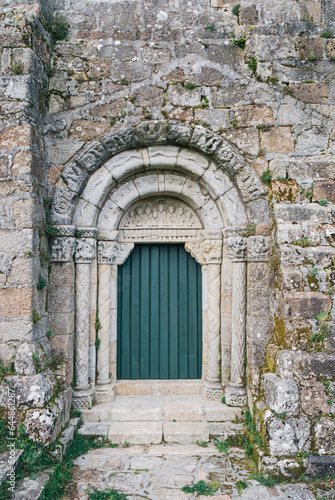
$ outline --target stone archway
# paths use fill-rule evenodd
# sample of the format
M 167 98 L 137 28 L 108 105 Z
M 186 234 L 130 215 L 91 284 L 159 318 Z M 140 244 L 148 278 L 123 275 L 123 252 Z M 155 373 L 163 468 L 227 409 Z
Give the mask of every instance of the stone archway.
M 212 136 L 202 127 L 192 128 L 179 123 L 148 122 L 101 139 L 76 160 L 66 167 L 56 191 L 53 213 L 60 234 L 52 242 L 52 257 L 55 262 L 75 261 L 76 318 L 75 345 L 76 386 L 73 394 L 75 407 L 84 408 L 91 407 L 93 392 L 97 401 L 113 400 L 115 380 L 110 374 L 116 361 L 116 349 L 110 345 L 116 339 L 117 289 L 117 267 L 125 261 L 136 242 L 157 242 L 176 241 L 184 243 L 186 248 L 202 267 L 203 285 L 203 330 L 205 367 L 203 381 L 203 393 L 206 398 L 217 399 L 221 397 L 223 385 L 226 389 L 226 398 L 232 404 L 241 404 L 246 400 L 244 359 L 247 291 L 246 278 L 246 261 L 266 261 L 269 257 L 269 242 L 266 236 L 247 236 L 244 225 L 248 222 L 268 222 L 267 202 L 264 198 L 264 190 L 257 176 L 236 150 L 219 136 Z M 150 199 L 157 200 L 173 200 L 177 208 L 188 207 L 189 215 L 182 223 L 161 223 L 159 227 L 150 227 L 149 218 L 142 218 L 142 228 L 134 216 L 137 207 L 144 208 Z M 99 332 L 100 346 L 97 353 L 98 378 L 95 385 L 95 328 L 91 318 L 97 316 L 96 298 L 101 328 Z M 223 278 L 231 282 L 232 297 L 224 296 L 222 282 Z M 199 227 L 192 227 L 192 218 L 199 221 Z M 123 152 L 119 149 L 134 148 Z M 220 374 L 220 356 L 222 360 Z

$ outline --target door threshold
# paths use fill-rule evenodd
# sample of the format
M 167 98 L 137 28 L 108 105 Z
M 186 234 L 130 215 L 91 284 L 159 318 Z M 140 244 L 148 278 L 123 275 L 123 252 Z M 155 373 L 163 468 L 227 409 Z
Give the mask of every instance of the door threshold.
M 165 380 L 155 380 L 150 379 L 146 380 L 120 380 L 116 382 L 116 396 L 145 396 L 149 395 L 154 396 L 177 395 L 201 395 L 202 391 L 203 383 L 201 379 L 187 379 Z

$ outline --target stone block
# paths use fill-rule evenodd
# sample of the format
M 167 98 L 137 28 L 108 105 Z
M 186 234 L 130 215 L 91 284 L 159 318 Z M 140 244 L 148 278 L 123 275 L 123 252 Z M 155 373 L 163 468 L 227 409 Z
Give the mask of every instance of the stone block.
M 279 127 L 277 128 L 272 128 L 269 130 L 261 130 L 260 135 L 260 149 L 266 151 L 264 152 L 272 154 L 277 153 L 286 154 L 291 153 L 294 149 L 294 140 L 289 127 Z
M 291 84 L 290 86 L 292 89 L 295 97 L 300 100 L 307 103 L 320 103 L 325 102 L 328 98 L 328 85 L 324 83 L 304 83 L 300 84 Z
M 305 124 L 309 118 L 307 114 L 299 107 L 297 106 L 296 101 L 293 103 L 283 104 L 279 106 L 277 113 L 277 123 L 280 125 L 285 126 L 301 124 Z M 275 161 L 281 161 L 279 160 L 272 160 Z
M 297 223 L 298 222 L 316 222 L 327 223 L 327 212 L 326 208 L 315 204 L 297 204 L 293 205 L 283 204 L 275 204 L 275 216 L 278 223 L 289 222 Z
M 315 446 L 319 454 L 335 454 L 335 420 L 331 418 L 322 418 L 314 425 L 315 441 Z
M 302 411 L 308 415 L 315 417 L 317 417 L 328 412 L 328 406 L 326 402 L 328 398 L 326 395 L 325 388 L 322 382 L 320 382 L 313 380 L 308 381 L 303 381 L 300 383 L 301 393 L 301 403 Z
M 161 407 L 159 403 L 148 398 L 148 399 L 142 397 L 140 398 L 121 398 L 114 401 L 111 407 L 111 420 L 124 422 L 133 421 L 161 421 L 162 415 Z
M 335 60 L 335 40 L 331 39 L 329 40 L 327 40 L 325 47 L 325 52 L 327 57 L 332 60 Z
M 175 85 L 170 85 L 166 93 L 166 98 L 167 102 L 177 106 L 189 106 L 187 107 L 199 105 L 201 101 L 201 89 L 197 88 L 190 90 L 185 89 L 182 85 L 179 84 Z
M 238 126 L 243 127 L 250 127 L 260 125 L 272 125 L 274 120 L 273 116 L 273 112 L 271 108 L 267 106 L 263 105 L 246 105 L 235 107 L 235 116 L 237 120 Z
M 108 438 L 114 443 L 122 444 L 126 441 L 131 444 L 141 444 L 145 445 L 152 444 L 159 444 L 162 440 L 162 422 L 146 422 L 112 422 L 108 434 Z
M 297 156 L 303 156 L 318 155 L 326 152 L 328 147 L 328 143 L 329 139 L 328 132 L 320 127 L 313 127 L 298 135 L 295 150 L 293 154 Z
M 321 379 L 332 379 L 335 372 L 335 353 L 315 352 L 310 353 L 301 351 L 297 351 L 292 353 L 294 377 L 301 380 L 314 378 Z
M 165 443 L 170 443 L 187 444 L 196 443 L 196 441 L 200 441 L 200 442 L 209 440 L 209 429 L 207 423 L 197 422 L 163 422 L 163 435 Z
M 33 287 L 23 287 L 21 288 L 10 288 L 0 289 L 0 316 L 7 318 L 24 318 L 31 315 L 32 311 L 33 303 Z
M 264 289 L 250 289 L 248 296 L 247 310 L 247 314 L 251 316 L 263 316 L 267 313 L 269 306 L 269 295 L 268 290 Z
M 70 285 L 74 283 L 74 262 L 67 262 L 65 263 L 52 263 L 50 278 L 49 279 L 50 285 L 56 285 L 54 286 L 63 285 Z
M 324 178 L 325 179 L 330 178 L 335 179 L 335 163 L 330 155 L 324 156 L 319 155 L 310 157 L 302 158 L 291 158 L 290 161 L 288 171 L 290 177 L 298 181 L 308 181 L 311 183 L 315 180 Z
M 105 422 L 98 422 L 90 423 L 92 422 L 87 422 L 82 426 L 81 426 L 79 430 L 80 434 L 82 434 L 88 436 L 99 436 L 108 437 L 108 433 L 111 425 L 111 423 L 107 421 L 108 422 L 104 421 Z M 118 443 L 118 442 L 112 439 L 113 444 L 114 443 Z M 124 439 L 122 443 L 124 443 Z
M 251 5 L 242 6 L 240 12 L 239 16 L 239 20 L 240 24 L 255 25 L 257 25 L 259 21 L 259 16 L 257 8 L 255 4 L 251 4 Z
M 204 417 L 204 412 L 203 407 L 201 401 L 189 401 L 185 400 L 183 401 L 168 401 L 163 404 L 164 417 L 166 421 L 171 421 L 175 420 L 181 422 L 191 422 L 202 421 Z
M 74 308 L 74 285 L 61 285 L 55 286 L 55 285 L 50 288 L 48 298 L 48 309 L 51 314 L 73 313 Z
M 330 298 L 321 292 L 286 292 L 283 294 L 284 298 L 284 317 L 288 319 L 303 319 L 314 318 L 323 311 L 327 313 L 331 305 L 331 301 Z
M 54 403 L 50 403 L 48 406 L 42 409 L 34 409 L 28 410 L 25 416 L 24 425 L 26 432 L 30 438 L 39 443 L 49 444 L 54 441 L 54 440 L 61 430 L 61 411 Z
M 134 106 L 147 106 L 151 107 L 156 106 L 162 106 L 164 101 L 164 93 L 162 89 L 156 86 L 148 85 L 135 90 L 133 96 L 134 97 L 133 102 Z
M 68 134 L 69 139 L 77 139 L 84 142 L 92 140 L 104 134 L 108 130 L 110 129 L 110 123 L 106 122 L 94 122 L 90 120 L 83 119 L 79 119 L 73 121 L 70 127 Z
M 16 126 L 10 126 L 2 129 L 0 133 L 0 150 L 9 150 L 13 148 L 28 147 L 32 147 L 33 133 L 31 126 L 27 124 L 28 125 Z
M 273 196 L 275 200 L 280 202 L 284 201 L 293 203 L 299 201 L 300 194 L 299 190 L 299 186 L 296 182 L 292 180 L 283 182 L 285 181 L 274 180 L 271 184 L 270 192 Z
M 311 58 L 316 59 L 323 59 L 323 41 L 321 38 L 303 37 L 299 37 L 298 41 L 297 46 L 299 53 L 300 59 L 307 59 Z M 302 84 L 305 85 L 315 85 L 313 84 Z
M 317 201 L 322 200 L 326 200 L 330 202 L 334 202 L 335 200 L 335 181 L 328 179 L 330 180 L 315 181 L 314 183 L 313 194 L 313 200 Z
M 305 473 L 306 479 L 315 479 L 335 476 L 335 455 L 328 456 L 324 456 L 310 455 L 304 461 Z
M 238 129 L 230 130 L 224 133 L 224 137 L 234 144 L 240 149 L 244 152 L 254 156 L 258 155 L 259 149 L 259 144 L 258 131 L 254 129 L 250 128 L 251 129 Z
M 209 434 L 211 438 L 225 439 L 229 436 L 235 436 L 243 432 L 243 424 L 241 423 L 237 424 L 232 422 L 209 422 L 208 424 L 209 430 Z
M 267 263 L 263 262 L 249 262 L 247 270 L 247 288 L 258 289 L 267 288 L 269 285 L 269 268 Z
M 15 406 L 26 405 L 33 407 L 42 407 L 49 401 L 56 386 L 56 380 L 50 371 L 46 376 L 40 373 L 39 374 L 22 377 L 23 376 L 12 376 L 6 377 L 6 384 L 15 394 Z M 0 404 L 7 407 L 9 403 L 7 396 L 8 392 L 6 391 L 3 382 L 0 397 Z
M 282 455 L 291 456 L 300 451 L 310 451 L 310 443 L 311 431 L 309 422 L 307 420 L 300 418 L 289 418 L 282 420 L 276 418 L 272 418 L 266 422 L 270 454 L 274 456 L 278 456 Z
M 286 379 L 282 380 L 272 373 L 268 373 L 263 376 L 263 380 L 267 405 L 275 412 L 279 414 L 285 413 L 290 416 L 294 416 L 298 414 L 300 409 L 299 390 L 297 382 L 292 379 Z
M 242 412 L 242 408 L 234 407 L 230 407 L 226 405 L 221 402 L 213 401 L 205 401 L 204 405 L 206 420 L 209 422 L 230 422 L 234 421 L 236 417 L 241 418 Z
M 199 108 L 195 110 L 195 120 L 205 123 L 209 125 L 213 131 L 217 131 L 222 128 L 226 128 L 228 126 L 229 118 L 229 110 L 221 109 L 201 109 Z

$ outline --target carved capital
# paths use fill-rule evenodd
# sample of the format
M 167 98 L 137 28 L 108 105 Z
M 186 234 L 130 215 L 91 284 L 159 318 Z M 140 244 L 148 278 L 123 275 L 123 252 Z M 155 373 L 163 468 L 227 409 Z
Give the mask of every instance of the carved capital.
M 98 241 L 98 264 L 104 264 L 122 265 L 130 254 L 134 247 L 134 243 L 119 243 L 115 241 Z
M 206 264 L 220 264 L 222 259 L 222 240 L 205 240 L 201 242 L 189 242 L 185 243 L 185 248 L 199 264 L 203 265 Z
M 225 238 L 225 242 L 228 254 L 230 258 L 233 262 L 238 262 L 247 260 L 246 259 L 246 250 L 247 246 L 246 242 L 246 238 L 240 237 L 241 236 L 237 236 L 235 237 L 231 237 Z
M 270 247 L 269 238 L 264 236 L 252 236 L 248 238 L 247 260 L 251 262 L 264 261 L 268 261 L 270 256 Z
M 69 262 L 73 260 L 74 251 L 75 243 L 75 238 L 71 237 L 55 237 L 52 239 L 51 250 L 51 262 Z
M 95 255 L 96 240 L 92 238 L 77 238 L 75 244 L 75 261 L 79 264 L 84 263 L 89 264 L 94 259 Z

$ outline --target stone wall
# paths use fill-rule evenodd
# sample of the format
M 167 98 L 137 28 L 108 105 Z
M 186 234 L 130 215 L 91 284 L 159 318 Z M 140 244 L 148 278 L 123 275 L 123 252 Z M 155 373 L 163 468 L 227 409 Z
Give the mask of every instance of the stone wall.
M 65 166 L 102 135 L 150 120 L 177 121 L 200 125 L 229 141 L 265 182 L 271 216 L 268 225 L 256 224 L 255 235 L 271 234 L 272 245 L 269 274 L 265 263 L 257 262 L 248 264 L 247 357 L 247 375 L 250 408 L 254 408 L 259 428 L 267 438 L 272 455 L 288 455 L 300 451 L 335 454 L 334 429 L 334 327 L 332 310 L 335 281 L 333 203 L 335 199 L 334 122 L 335 85 L 334 80 L 335 40 L 325 37 L 335 32 L 333 0 L 267 1 L 242 2 L 233 15 L 234 1 L 204 0 L 83 2 L 59 0 L 55 11 L 71 25 L 68 39 L 53 44 L 43 26 L 44 15 L 37 5 L 6 7 L 1 38 L 2 112 L 6 114 L 0 134 L 2 187 L 1 214 L 1 285 L 0 294 L 7 298 L 1 302 L 1 357 L 8 361 L 23 342 L 38 342 L 47 354 L 51 348 L 59 379 L 65 388 L 71 383 L 73 366 L 74 296 L 74 271 L 72 263 L 66 264 L 69 272 L 59 273 L 55 263 L 48 278 L 50 286 L 41 291 L 35 289 L 39 276 L 47 277 L 47 266 L 40 266 L 46 244 L 42 198 L 52 198 L 56 187 L 65 186 L 61 174 Z M 258 203 L 249 216 L 255 221 L 263 219 L 262 206 Z M 36 325 L 31 322 L 32 309 L 43 315 Z M 292 438 L 288 447 L 282 442 L 289 434 Z M 95 308 L 92 304 L 91 324 L 95 322 Z M 45 334 L 50 328 L 54 333 L 49 341 Z M 42 11 L 50 17 L 50 3 Z

